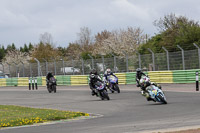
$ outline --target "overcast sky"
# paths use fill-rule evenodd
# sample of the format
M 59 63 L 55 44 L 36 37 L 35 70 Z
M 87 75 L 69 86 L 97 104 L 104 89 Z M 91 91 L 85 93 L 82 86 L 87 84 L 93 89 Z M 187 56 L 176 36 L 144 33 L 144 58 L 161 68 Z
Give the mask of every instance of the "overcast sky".
M 18 48 L 26 43 L 27 44 L 30 42 L 34 44 L 38 43 L 40 35 L 46 32 L 50 33 L 53 37 L 53 40 L 57 46 L 67 47 L 69 42 L 73 42 L 77 40 L 77 33 L 79 33 L 81 27 L 87 27 L 91 30 L 93 35 L 106 29 L 110 31 L 117 29 L 123 28 L 127 28 L 128 26 L 135 27 L 139 27 L 143 29 L 144 33 L 150 34 L 151 36 L 158 32 L 156 28 L 153 25 L 153 21 L 163 17 L 163 16 L 171 13 L 175 13 L 177 15 L 182 15 L 194 20 L 199 21 L 200 19 L 200 0 L 0 0 L 0 44 L 6 46 L 9 44 L 14 43 Z

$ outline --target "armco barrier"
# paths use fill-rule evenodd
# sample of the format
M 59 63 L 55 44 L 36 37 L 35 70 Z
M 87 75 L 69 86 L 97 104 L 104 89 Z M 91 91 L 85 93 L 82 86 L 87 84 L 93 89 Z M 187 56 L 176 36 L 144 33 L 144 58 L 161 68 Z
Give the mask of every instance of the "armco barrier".
M 196 74 L 195 76 L 196 71 L 199 71 L 199 69 L 196 69 L 192 70 L 179 70 L 173 71 L 173 83 L 195 83 L 196 81 L 195 82 Z
M 196 69 L 192 70 L 184 70 L 164 71 L 153 71 L 145 72 L 146 75 L 147 73 L 152 82 L 163 83 L 195 83 L 195 75 L 196 71 L 200 72 L 200 69 Z M 88 75 L 59 75 L 55 76 L 57 80 L 57 85 L 88 85 Z M 0 79 L 0 86 L 28 86 L 28 84 L 29 82 L 27 77 L 22 77 L 18 78 L 12 78 Z M 119 84 L 136 84 L 136 78 L 135 80 L 136 73 L 134 72 L 131 72 L 127 73 L 118 73 L 114 74 L 119 78 Z M 37 82 L 38 86 L 46 86 L 46 77 L 44 76 L 42 77 L 37 77 Z
M 171 71 L 150 71 L 152 72 L 148 72 L 148 76 L 149 76 L 151 81 L 153 82 L 160 83 L 173 83 L 173 72 Z

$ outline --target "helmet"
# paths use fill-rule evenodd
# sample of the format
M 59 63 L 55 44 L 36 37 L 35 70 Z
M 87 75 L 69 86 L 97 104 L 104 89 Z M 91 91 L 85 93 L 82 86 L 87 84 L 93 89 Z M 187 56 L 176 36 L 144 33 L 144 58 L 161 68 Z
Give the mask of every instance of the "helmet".
M 141 72 L 143 70 L 141 68 L 137 68 L 136 71 L 137 72 Z
M 149 78 L 145 76 L 146 77 L 142 77 L 140 80 L 140 84 L 142 87 L 146 87 L 149 83 L 150 85 L 150 79 Z
M 98 70 L 94 69 L 89 73 L 97 75 L 97 71 Z
M 90 76 L 91 78 L 95 78 L 95 74 L 91 74 Z
M 109 67 L 106 71 L 106 74 L 110 74 L 111 73 L 111 69 Z

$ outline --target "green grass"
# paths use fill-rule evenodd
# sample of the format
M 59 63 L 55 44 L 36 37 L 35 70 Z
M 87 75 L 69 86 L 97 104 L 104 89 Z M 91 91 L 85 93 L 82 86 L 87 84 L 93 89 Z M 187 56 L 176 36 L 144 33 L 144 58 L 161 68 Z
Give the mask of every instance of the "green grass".
M 76 117 L 83 116 L 89 116 L 89 114 L 80 112 L 64 111 L 49 109 L 45 109 L 33 108 L 17 106 L 9 105 L 0 105 L 0 128 L 5 127 L 9 127 L 27 125 L 31 125 L 35 123 L 41 123 L 49 121 L 59 120 L 66 119 L 72 119 Z

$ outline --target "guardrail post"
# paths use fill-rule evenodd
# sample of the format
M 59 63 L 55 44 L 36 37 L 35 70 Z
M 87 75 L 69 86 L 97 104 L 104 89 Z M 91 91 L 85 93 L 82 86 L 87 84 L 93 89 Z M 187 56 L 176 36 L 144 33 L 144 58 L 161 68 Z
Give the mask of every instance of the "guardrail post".
M 101 55 L 102 59 L 103 67 L 103 71 L 104 73 L 105 69 L 104 57 L 105 56 Z
M 128 54 L 125 52 L 123 52 L 126 58 L 126 72 L 128 72 L 129 71 L 128 66 Z
M 53 59 L 54 63 L 54 74 L 57 75 L 56 66 L 56 61 L 57 60 Z
M 200 47 L 194 43 L 192 44 L 198 49 L 198 53 L 199 65 L 199 69 L 200 67 Z
M 46 74 L 48 74 L 48 64 L 47 59 L 46 61 L 43 57 L 44 62 L 45 60 L 45 65 L 46 69 L 45 67 L 46 71 Z
M 15 63 L 16 73 L 16 77 L 19 77 L 18 73 L 18 69 L 17 62 L 16 64 L 13 60 L 14 65 Z
M 59 60 L 62 60 L 63 74 L 65 75 L 65 65 L 63 57 L 62 59 Z
M 183 70 L 185 70 L 185 66 L 184 55 L 184 51 L 178 44 L 177 47 L 181 50 L 182 54 L 182 58 Z
M 164 47 L 161 48 L 166 52 L 167 60 L 167 67 L 169 71 L 170 69 L 169 58 L 169 54 L 167 49 Z
M 114 58 L 114 71 L 116 74 L 116 57 L 113 53 L 112 55 Z
M 89 54 L 88 55 L 92 60 L 92 69 L 94 69 L 94 61 L 93 57 Z
M 72 64 L 73 70 L 73 74 L 74 76 L 74 71 L 75 67 L 74 64 L 74 60 L 72 58 Z
M 40 76 L 40 63 L 38 59 L 34 58 L 35 61 L 37 61 L 38 67 L 38 76 Z
M 136 52 L 138 55 L 139 68 L 141 68 L 141 57 L 140 53 L 136 51 Z
M 155 59 L 154 52 L 149 48 L 148 47 L 148 51 L 152 53 L 152 57 L 153 65 L 153 71 L 155 71 Z
M 82 73 L 84 76 L 84 61 L 81 57 L 82 67 Z
M 22 63 L 23 71 L 23 77 L 25 77 L 24 66 L 24 64 L 21 60 L 20 62 Z

